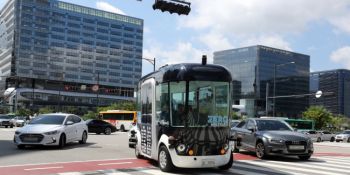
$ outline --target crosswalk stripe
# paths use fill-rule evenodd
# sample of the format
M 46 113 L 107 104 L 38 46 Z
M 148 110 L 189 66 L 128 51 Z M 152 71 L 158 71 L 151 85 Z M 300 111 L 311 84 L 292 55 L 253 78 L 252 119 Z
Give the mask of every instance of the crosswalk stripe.
M 330 159 L 322 159 L 328 163 L 341 164 L 350 166 L 350 160 L 348 161 L 342 161 Z
M 233 168 L 234 170 L 242 168 L 251 169 L 259 171 L 263 171 L 268 173 L 269 174 L 282 174 L 275 171 L 277 170 L 273 170 L 266 167 L 255 166 L 244 163 L 237 163 L 235 164 L 234 164 Z M 291 174 L 289 170 L 283 170 L 279 169 L 278 171 L 284 172 L 290 174 Z M 307 174 L 302 174 L 298 172 L 298 173 L 295 174 L 301 175 L 305 175 Z
M 316 174 L 333 175 L 343 175 L 343 174 L 328 172 L 321 171 L 312 169 L 310 169 L 295 167 L 296 166 L 300 166 L 295 164 L 293 165 L 295 166 L 290 167 L 283 165 L 279 165 L 275 164 L 276 162 L 273 162 L 274 164 L 271 164 L 272 162 L 254 161 L 251 161 L 250 164 L 252 164 L 260 166 L 274 167 L 279 168 L 292 170 L 296 170 L 298 171 L 311 173 Z M 314 166 L 313 168 L 315 168 Z M 317 166 L 316 168 L 318 168 Z
M 228 171 L 235 174 L 239 173 L 237 174 L 246 175 L 268 175 L 270 174 L 255 173 L 248 171 L 236 169 L 231 169 Z
M 350 158 L 346 159 L 337 158 L 331 157 L 323 157 L 325 158 L 321 158 L 321 160 L 326 160 L 337 161 L 341 162 L 348 163 L 350 162 Z
M 306 164 L 303 163 L 305 162 L 297 162 L 299 163 L 294 162 L 290 162 L 274 161 L 267 161 L 265 162 L 270 163 L 284 165 L 289 165 L 294 166 L 303 167 L 311 169 L 315 168 L 315 166 Z M 344 170 L 341 170 L 337 168 L 326 167 L 328 166 L 324 164 L 321 166 L 317 167 L 317 169 L 322 170 L 329 170 L 327 171 L 331 170 L 332 171 L 344 173 Z
M 143 170 L 139 171 L 139 172 L 151 174 L 156 174 L 159 175 L 157 174 L 162 175 L 170 175 L 173 173 L 169 173 L 163 172 L 159 169 L 145 169 L 147 170 Z

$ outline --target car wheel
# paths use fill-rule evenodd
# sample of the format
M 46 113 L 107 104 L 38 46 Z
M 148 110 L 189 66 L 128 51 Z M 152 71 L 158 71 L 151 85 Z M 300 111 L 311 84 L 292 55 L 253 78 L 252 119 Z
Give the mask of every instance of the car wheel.
M 11 125 L 10 124 L 10 128 L 13 128 L 15 126 Z
M 25 145 L 17 145 L 17 148 L 20 149 L 24 149 L 25 147 Z
M 266 154 L 265 149 L 263 142 L 258 142 L 256 145 L 256 155 L 259 159 L 263 159 L 266 158 Z
M 107 127 L 108 128 L 105 128 L 104 134 L 106 135 L 110 135 L 111 133 L 111 128 Z
M 121 132 L 125 132 L 125 129 L 124 124 L 123 126 L 122 124 L 120 128 Z
M 66 138 L 65 134 L 63 134 L 60 136 L 59 142 L 59 146 L 57 147 L 62 148 L 66 145 Z
M 339 142 L 339 140 L 336 140 L 336 142 Z
M 172 162 L 170 155 L 166 147 L 165 146 L 161 146 L 159 152 L 158 157 L 158 161 L 160 169 L 164 172 L 171 172 L 175 167 Z
M 227 170 L 231 168 L 233 164 L 233 155 L 232 152 L 228 163 L 224 165 L 219 167 L 219 169 L 223 170 Z
M 320 137 L 318 137 L 317 140 L 317 142 L 321 142 L 322 141 Z
M 82 140 L 79 141 L 80 144 L 85 144 L 87 140 L 88 136 L 87 137 L 87 133 L 85 130 L 82 135 Z
M 350 141 L 350 136 L 347 140 L 348 144 Z
M 333 136 L 330 140 L 330 142 L 334 142 L 335 140 L 335 138 Z
M 5 126 L 5 128 L 8 128 L 8 126 Z
M 239 147 L 237 145 L 238 141 L 235 141 L 234 144 L 233 148 L 233 152 L 238 153 L 239 153 Z
M 298 156 L 300 160 L 309 160 L 311 156 L 312 155 L 309 155 L 305 156 Z
M 101 133 L 98 132 L 95 134 L 99 135 Z

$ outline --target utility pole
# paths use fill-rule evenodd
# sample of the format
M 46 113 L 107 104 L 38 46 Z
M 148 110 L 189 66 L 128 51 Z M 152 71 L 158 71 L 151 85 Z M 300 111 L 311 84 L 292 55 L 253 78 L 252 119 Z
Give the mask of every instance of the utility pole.
M 99 72 L 97 72 L 97 88 L 98 86 L 97 93 L 97 109 L 99 106 L 99 89 L 100 91 L 99 84 Z
M 269 89 L 269 84 L 267 81 L 266 86 L 266 104 L 265 115 L 268 116 L 268 103 Z

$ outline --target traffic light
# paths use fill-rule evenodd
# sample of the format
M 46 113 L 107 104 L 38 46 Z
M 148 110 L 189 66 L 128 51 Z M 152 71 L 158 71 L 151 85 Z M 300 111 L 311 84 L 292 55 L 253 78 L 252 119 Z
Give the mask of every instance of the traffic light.
M 185 1 L 179 0 L 171 0 L 167 1 L 163 0 L 155 0 L 155 4 L 154 2 L 153 7 L 154 10 L 158 9 L 162 11 L 162 12 L 167 11 L 171 14 L 173 13 L 177 13 L 179 15 L 188 15 L 191 10 L 190 5 L 190 3 Z

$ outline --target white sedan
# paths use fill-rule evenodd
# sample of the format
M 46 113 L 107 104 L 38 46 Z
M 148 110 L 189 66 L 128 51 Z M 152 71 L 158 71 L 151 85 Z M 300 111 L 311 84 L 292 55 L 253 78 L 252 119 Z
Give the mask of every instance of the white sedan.
M 20 150 L 27 145 L 52 145 L 59 146 L 60 148 L 64 147 L 67 143 L 77 141 L 82 144 L 86 143 L 87 137 L 88 137 L 87 133 L 88 129 L 86 124 L 81 118 L 77 116 L 72 114 L 58 113 L 54 113 L 50 114 L 46 114 L 40 115 L 32 120 L 30 123 L 19 129 L 15 133 L 14 138 L 14 142 Z

